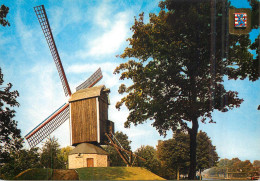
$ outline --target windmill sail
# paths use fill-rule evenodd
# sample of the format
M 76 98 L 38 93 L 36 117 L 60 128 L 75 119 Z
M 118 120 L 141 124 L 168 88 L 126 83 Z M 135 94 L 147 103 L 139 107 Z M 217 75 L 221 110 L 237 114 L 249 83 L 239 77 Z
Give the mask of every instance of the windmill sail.
M 32 130 L 32 131 L 28 133 L 25 137 L 31 147 L 33 147 L 39 143 L 45 138 L 48 136 L 69 118 L 69 103 L 63 105 L 52 114 L 46 119 Z
M 43 5 L 35 7 L 34 8 L 34 9 L 40 24 L 43 32 L 46 39 L 51 52 L 53 58 L 57 68 L 62 84 L 64 91 L 66 96 L 71 96 L 71 91 L 65 74 L 58 52 L 53 36 L 48 20 L 47 15 L 45 9 Z
M 76 91 L 87 88 L 93 87 L 97 82 L 101 80 L 103 76 L 101 70 L 101 68 L 99 68 L 96 72 L 91 75 L 88 79 L 77 87 L 76 86 Z

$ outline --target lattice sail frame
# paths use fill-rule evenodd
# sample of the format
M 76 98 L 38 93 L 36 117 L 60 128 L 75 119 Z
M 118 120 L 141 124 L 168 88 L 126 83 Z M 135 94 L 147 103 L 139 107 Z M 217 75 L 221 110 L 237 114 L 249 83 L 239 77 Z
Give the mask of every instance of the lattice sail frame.
M 25 136 L 26 139 L 31 147 L 35 146 L 48 136 L 56 129 L 68 119 L 69 119 L 70 110 L 69 109 L 69 103 L 62 105 L 59 109 L 58 109 L 46 119 L 37 126 L 30 132 Z M 102 75 L 101 69 L 100 67 L 96 72 L 91 75 L 88 79 L 79 86 L 77 86 L 81 88 L 77 90 L 88 88 L 89 88 L 93 86 L 104 77 Z
M 87 88 L 93 87 L 97 82 L 101 80 L 103 76 L 101 70 L 101 68 L 99 68 L 96 72 L 92 74 L 89 78 L 77 87 L 76 86 L 76 91 Z
M 32 131 L 25 136 L 26 139 L 31 147 L 33 147 L 39 143 L 48 136 L 69 118 L 69 111 L 70 113 L 69 103 L 65 104 L 58 109 L 46 119 L 32 130 Z
M 71 91 L 65 74 L 58 52 L 53 36 L 48 20 L 47 15 L 45 9 L 43 5 L 38 6 L 34 7 L 34 10 L 38 19 L 43 32 L 47 42 L 53 58 L 57 68 L 62 84 L 64 91 L 66 96 L 71 96 Z

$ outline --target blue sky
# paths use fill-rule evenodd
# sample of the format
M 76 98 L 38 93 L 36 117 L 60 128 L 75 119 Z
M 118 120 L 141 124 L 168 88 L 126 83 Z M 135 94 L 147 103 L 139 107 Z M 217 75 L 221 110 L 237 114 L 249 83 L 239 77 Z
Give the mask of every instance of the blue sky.
M 145 19 L 147 23 L 149 12 L 159 13 L 158 0 L 152 1 L 147 0 L 132 1 L 128 0 L 112 1 L 107 0 L 97 1 L 70 0 L 64 1 L 21 1 L 14 1 L 8 0 L 0 2 L 9 7 L 10 11 L 7 17 L 12 26 L 8 27 L 0 27 L 0 66 L 4 75 L 5 83 L 12 82 L 14 90 L 18 90 L 20 94 L 18 100 L 21 106 L 17 110 L 16 119 L 24 137 L 25 135 L 55 110 L 68 100 L 64 94 L 57 71 L 41 29 L 33 9 L 34 6 L 44 4 L 58 49 L 72 92 L 75 92 L 75 88 L 93 73 L 100 66 L 104 77 L 99 84 L 104 84 L 111 89 L 110 99 L 111 103 L 109 110 L 109 119 L 115 122 L 116 131 L 122 131 L 127 134 L 132 142 L 133 151 L 142 145 L 149 145 L 156 146 L 158 139 L 170 139 L 172 135 L 170 131 L 166 138 L 160 137 L 157 131 L 152 127 L 150 122 L 126 129 L 122 126 L 128 115 L 126 108 L 119 111 L 115 109 L 115 103 L 122 97 L 116 92 L 121 82 L 118 75 L 111 74 L 116 66 L 123 61 L 115 56 L 121 53 L 128 44 L 126 39 L 132 35 L 130 29 L 134 21 L 134 16 L 138 16 L 141 12 L 145 12 Z M 248 159 L 252 161 L 260 158 L 260 111 L 255 110 L 260 103 L 260 81 L 251 82 L 247 80 L 239 81 L 231 81 L 225 80 L 225 88 L 239 91 L 239 96 L 245 100 L 240 108 L 235 109 L 226 113 L 214 112 L 214 119 L 217 124 L 200 124 L 200 129 L 206 132 L 211 138 L 221 158 L 229 158 L 238 157 L 243 160 Z M 62 147 L 70 144 L 69 133 L 69 120 L 51 134 L 58 138 Z M 231 3 L 238 8 L 250 8 L 246 0 L 236 0 Z M 251 35 L 255 37 L 259 33 L 256 29 Z

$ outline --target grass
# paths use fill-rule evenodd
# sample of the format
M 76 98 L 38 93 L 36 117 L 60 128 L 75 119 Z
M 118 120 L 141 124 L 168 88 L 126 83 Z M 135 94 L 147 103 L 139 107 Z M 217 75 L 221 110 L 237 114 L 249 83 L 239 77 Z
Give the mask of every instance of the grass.
M 81 168 L 77 169 L 78 174 L 79 176 L 79 180 L 164 180 L 164 179 L 145 169 L 140 167 L 94 167 L 90 168 Z
M 63 170 L 41 169 L 29 169 L 21 173 L 15 177 L 15 180 L 48 180 L 57 179 L 59 180 L 64 179 L 73 180 L 71 179 L 88 180 L 164 180 L 164 179 L 145 169 L 146 168 L 136 167 L 89 167 L 87 168 L 82 168 L 76 169 L 77 173 L 73 170 Z M 71 177 L 73 172 L 76 174 L 75 177 Z
M 14 179 L 17 180 L 49 180 L 51 178 L 52 174 L 52 169 L 46 169 L 40 168 L 38 169 L 29 169 L 24 171 L 17 175 Z

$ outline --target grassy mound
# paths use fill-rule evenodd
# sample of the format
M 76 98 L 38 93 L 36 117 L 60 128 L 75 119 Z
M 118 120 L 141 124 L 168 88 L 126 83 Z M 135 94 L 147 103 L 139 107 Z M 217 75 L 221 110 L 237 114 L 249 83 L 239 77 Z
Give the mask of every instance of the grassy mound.
M 76 171 L 71 169 L 50 169 L 29 169 L 23 172 L 22 172 L 15 177 L 15 180 L 78 180 L 78 175 Z
M 80 181 L 81 180 L 166 180 L 162 178 L 149 171 L 144 168 L 138 167 L 90 167 L 88 168 L 82 168 L 76 169 L 78 173 Z
M 145 169 L 140 167 L 91 167 L 87 168 L 81 168 L 74 170 L 70 169 L 64 170 L 54 169 L 56 170 L 48 169 L 29 169 L 21 173 L 14 178 L 17 180 L 79 180 L 133 180 L 164 180 L 164 179 Z
M 39 168 L 41 169 L 29 169 L 24 171 L 17 175 L 14 179 L 17 180 L 49 180 L 51 178 L 52 174 L 52 169 L 45 169 Z

